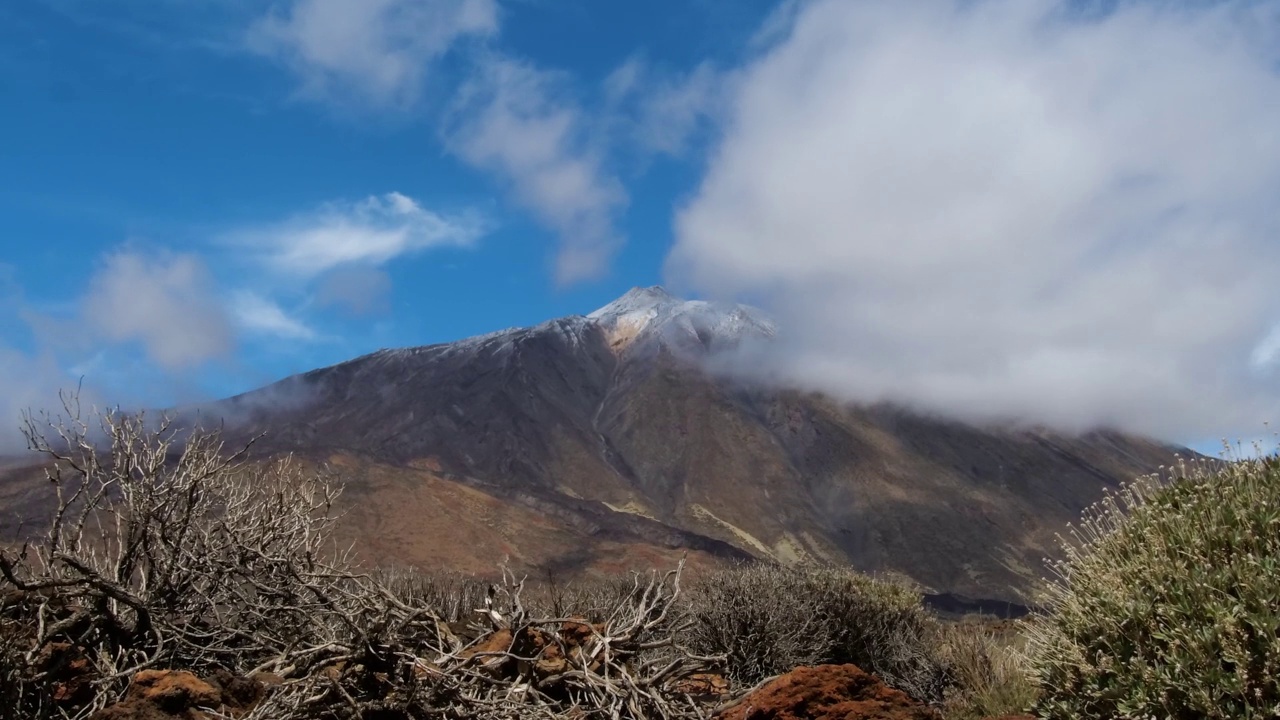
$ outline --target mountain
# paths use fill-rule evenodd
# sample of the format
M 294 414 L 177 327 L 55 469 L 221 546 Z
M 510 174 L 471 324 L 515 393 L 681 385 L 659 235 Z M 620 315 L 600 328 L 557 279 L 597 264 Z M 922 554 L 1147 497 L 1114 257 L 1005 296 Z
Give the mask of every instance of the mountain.
M 776 328 L 750 307 L 680 300 L 657 288 L 635 289 L 598 311 L 440 345 L 381 351 L 228 400 L 206 411 L 235 418 L 247 432 L 266 432 L 265 449 L 288 450 L 326 461 L 348 480 L 352 531 L 378 558 L 488 570 L 503 554 L 528 567 L 564 572 L 625 567 L 667 559 L 688 548 L 698 563 L 748 556 L 848 564 L 865 571 L 904 573 L 933 592 L 1014 601 L 1026 600 L 1045 557 L 1056 553 L 1055 535 L 1108 488 L 1171 461 L 1176 448 L 1150 440 L 1104 431 L 1072 436 L 1041 429 L 977 427 L 887 406 L 851 406 L 817 394 L 755 385 L 709 373 L 705 360 L 745 342 L 768 342 Z
M 1107 489 L 1172 461 L 1176 447 L 1111 431 L 1068 436 L 1043 429 L 978 427 L 887 406 L 853 406 L 816 394 L 731 379 L 711 371 L 712 361 L 746 343 L 769 343 L 777 329 L 751 307 L 679 300 L 657 287 L 634 290 L 595 312 L 440 345 L 383 351 L 307 373 L 201 409 L 202 415 L 228 419 L 245 436 L 263 432 L 259 453 L 292 452 L 329 466 L 346 482 L 346 530 L 372 559 L 486 572 L 505 557 L 522 568 L 565 574 L 665 566 L 686 550 L 695 566 L 748 557 L 842 563 L 865 571 L 903 573 L 934 593 L 1025 603 L 1059 532 Z

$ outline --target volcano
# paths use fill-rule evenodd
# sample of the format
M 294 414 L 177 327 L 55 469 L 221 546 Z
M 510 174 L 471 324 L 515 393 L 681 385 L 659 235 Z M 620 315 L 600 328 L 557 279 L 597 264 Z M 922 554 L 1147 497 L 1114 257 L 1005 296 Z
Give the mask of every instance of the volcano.
M 774 340 L 779 329 L 752 307 L 683 300 L 655 287 L 637 288 L 595 312 L 438 345 L 385 350 L 303 374 L 200 409 L 202 418 L 227 418 L 237 434 L 265 434 L 255 447 L 259 453 L 291 452 L 328 466 L 346 485 L 346 530 L 366 556 L 378 561 L 484 573 L 503 559 L 532 571 L 568 575 L 665 565 L 686 552 L 695 566 L 755 557 L 787 563 L 833 563 L 911 578 L 930 593 L 1019 603 L 1028 601 L 1047 558 L 1059 552 L 1055 536 L 1110 488 L 1172 462 L 1180 447 L 1108 430 L 1069 435 L 1042 428 L 978 426 L 887 405 L 859 405 L 720 372 L 723 358 Z
M 293 451 L 327 462 L 347 480 L 352 533 L 380 559 L 473 570 L 504 555 L 533 568 L 566 573 L 627 566 L 688 552 L 706 562 L 757 557 L 785 562 L 833 562 L 861 570 L 904 575 L 934 593 L 1016 602 L 1027 600 L 1046 558 L 1057 555 L 1056 535 L 1109 488 L 1174 461 L 1178 447 L 1117 432 L 1066 434 L 1043 428 L 979 427 L 886 405 L 854 406 L 811 392 L 770 386 L 715 371 L 717 359 L 749 343 L 770 343 L 778 329 L 753 307 L 680 300 L 658 287 L 637 288 L 593 313 L 431 346 L 386 350 L 288 379 L 204 410 L 238 418 L 246 432 L 266 433 L 261 446 L 271 452 Z

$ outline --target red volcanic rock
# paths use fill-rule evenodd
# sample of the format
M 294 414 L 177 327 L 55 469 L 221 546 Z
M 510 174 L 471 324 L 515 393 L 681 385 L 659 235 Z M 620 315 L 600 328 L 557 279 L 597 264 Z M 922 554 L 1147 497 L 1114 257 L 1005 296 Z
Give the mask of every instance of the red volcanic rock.
M 890 688 L 877 678 L 850 664 L 798 668 L 768 683 L 719 715 L 717 720 L 941 720 L 941 716 L 930 708 L 913 700 L 903 692 Z
M 145 670 L 135 674 L 124 700 L 94 714 L 91 720 L 197 720 L 207 717 L 200 708 L 247 710 L 261 698 L 264 687 L 260 680 L 241 678 L 221 671 L 205 681 L 186 671 Z
M 143 670 L 135 675 L 128 696 L 155 704 L 162 709 L 172 712 L 179 711 L 194 707 L 215 707 L 221 703 L 221 693 L 217 688 L 186 671 Z

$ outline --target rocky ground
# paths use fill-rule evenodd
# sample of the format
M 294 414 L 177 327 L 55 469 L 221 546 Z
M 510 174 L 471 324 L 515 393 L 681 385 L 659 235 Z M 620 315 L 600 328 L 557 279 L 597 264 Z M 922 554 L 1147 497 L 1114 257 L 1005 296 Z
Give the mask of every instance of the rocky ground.
M 814 667 L 801 667 L 766 684 L 716 711 L 716 720 L 945 720 L 937 710 L 915 701 L 853 665 L 826 665 Z M 135 675 L 126 699 L 95 714 L 91 720 L 202 720 L 214 717 L 236 717 L 249 713 L 278 678 L 267 675 L 241 679 L 224 673 L 202 678 L 185 671 L 146 670 Z M 688 685 L 688 693 L 702 702 L 723 697 L 729 691 L 723 678 L 709 674 Z M 508 636 L 494 636 L 477 646 L 477 653 L 512 643 Z M 544 672 L 556 672 L 564 660 L 549 656 L 538 663 Z M 1009 716 L 989 720 L 1035 720 L 1029 716 Z

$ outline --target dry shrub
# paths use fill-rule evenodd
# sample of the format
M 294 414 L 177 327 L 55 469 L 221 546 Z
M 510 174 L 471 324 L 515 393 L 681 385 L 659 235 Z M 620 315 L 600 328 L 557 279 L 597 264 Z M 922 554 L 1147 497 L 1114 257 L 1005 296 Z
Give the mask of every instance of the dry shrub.
M 606 620 L 617 608 L 626 604 L 643 578 L 637 574 L 564 580 L 552 573 L 542 572 L 525 579 L 522 601 L 530 613 L 548 617 L 574 617 L 596 622 Z M 481 607 L 493 583 L 502 583 L 500 576 L 486 578 L 445 570 L 407 567 L 377 569 L 375 576 L 401 599 L 436 609 L 441 618 L 450 623 L 462 623 L 474 617 L 476 608 Z
M 948 671 L 949 681 L 945 704 L 947 720 L 967 720 L 1023 714 L 1030 709 L 1037 697 L 1036 687 L 1026 666 L 1026 657 L 1022 650 L 1023 640 L 1013 626 L 978 618 L 966 618 L 959 621 L 944 624 L 940 637 L 938 654 Z
M 695 620 L 687 638 L 691 648 L 700 653 L 725 655 L 728 673 L 736 686 L 749 686 L 802 665 L 853 663 L 921 701 L 941 701 L 945 685 L 946 669 L 937 655 L 938 621 L 924 609 L 920 594 L 902 583 L 874 579 L 855 572 L 832 568 L 788 567 L 759 563 L 708 573 L 689 592 L 688 611 Z
M 44 536 L 0 555 L 0 590 L 12 598 L 8 620 L 16 631 L 22 668 L 9 688 L 19 699 L 7 707 L 19 717 L 42 717 L 53 712 L 43 700 L 58 679 L 40 665 L 52 648 L 68 647 L 91 666 L 95 699 L 72 714 L 87 715 L 123 691 L 131 674 L 150 667 L 219 668 L 301 672 L 338 654 L 355 639 L 368 639 L 360 624 L 377 609 L 367 605 L 360 578 L 348 572 L 347 556 L 329 543 L 339 489 L 324 476 L 306 472 L 288 459 L 262 465 L 245 462 L 245 451 L 227 452 L 217 434 L 182 432 L 164 419 L 152 423 L 145 416 L 111 412 L 82 418 L 74 398 L 66 400 L 66 417 L 26 416 L 24 429 L 31 449 L 48 459 L 47 481 L 56 498 L 56 511 Z
M 23 704 L 23 676 L 26 669 L 22 651 L 22 636 L 29 633 L 28 629 L 21 628 L 18 621 L 10 617 L 10 609 L 6 604 L 4 599 L 0 597 L 0 708 L 19 707 Z M 0 710 L 0 717 L 4 717 L 4 711 Z
M 1045 599 L 1048 612 L 1032 620 L 1029 649 L 1043 694 L 1036 710 L 1046 718 L 1272 718 L 1280 714 L 1280 459 L 1271 457 L 1230 463 L 1207 462 L 1181 463 L 1169 474 L 1142 478 L 1093 508 L 1074 532 Z
M 605 620 L 619 607 L 625 605 L 633 594 L 642 577 L 635 573 L 602 577 L 588 577 L 570 580 L 564 580 L 552 573 L 546 573 L 532 587 L 530 605 L 545 615 L 582 617 L 595 621 Z
M 349 554 L 331 543 L 339 486 L 291 461 L 248 462 L 245 448 L 228 451 L 216 433 L 190 432 L 137 415 L 109 413 L 83 421 L 72 397 L 64 418 L 26 417 L 27 441 L 48 460 L 48 483 L 57 509 L 46 534 L 13 550 L 0 550 L 0 720 L 85 719 L 123 696 L 131 676 L 148 667 L 242 674 L 270 672 L 281 680 L 243 720 L 314 720 L 563 717 L 629 719 L 706 717 L 680 689 L 680 680 L 715 667 L 720 659 L 692 654 L 674 640 L 685 625 L 678 611 L 681 570 L 631 579 L 625 591 L 552 593 L 538 603 L 557 610 L 611 601 L 592 625 L 540 614 L 524 604 L 524 583 L 509 573 L 478 596 L 475 582 L 441 583 L 438 578 L 359 574 Z M 437 606 L 453 617 L 470 619 L 478 637 L 459 636 Z
M 693 655 L 676 642 L 681 628 L 677 615 L 682 565 L 673 572 L 635 576 L 631 592 L 600 624 L 573 619 L 533 616 L 523 602 L 524 582 L 506 571 L 502 582 L 490 585 L 480 612 L 490 631 L 469 642 L 443 631 L 439 643 L 403 643 L 396 652 L 405 659 L 408 676 L 375 675 L 375 690 L 360 697 L 351 691 L 361 687 L 346 676 L 362 677 L 359 665 L 339 666 L 327 674 L 314 674 L 276 690 L 240 720 L 353 720 L 374 717 L 396 720 L 435 718 L 464 718 L 483 720 L 594 718 L 622 720 L 710 718 L 713 708 L 695 701 L 681 689 L 687 679 L 715 669 L 723 659 Z
M 483 606 L 493 580 L 486 580 L 461 573 L 442 570 L 425 571 L 411 567 L 384 567 L 375 571 L 374 576 L 400 600 L 408 604 L 433 608 L 443 621 L 454 623 L 465 622 L 473 617 L 476 609 Z

